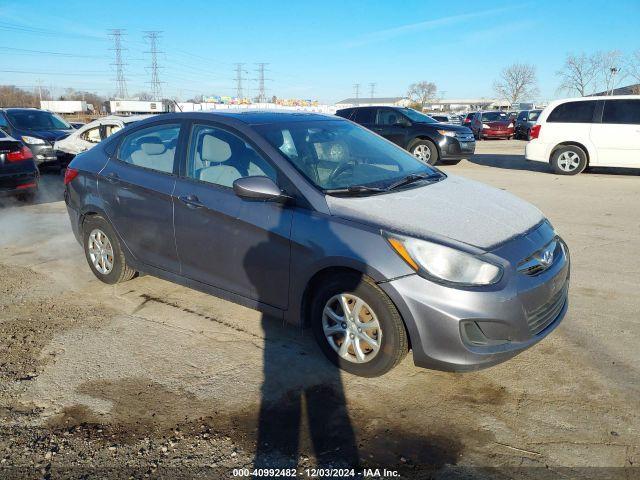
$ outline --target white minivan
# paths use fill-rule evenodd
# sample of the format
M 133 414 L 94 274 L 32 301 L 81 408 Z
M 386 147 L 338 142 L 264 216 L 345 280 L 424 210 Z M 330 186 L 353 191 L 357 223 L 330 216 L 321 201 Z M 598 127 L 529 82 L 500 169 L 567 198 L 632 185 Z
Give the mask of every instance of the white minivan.
M 625 96 L 587 97 L 558 100 L 551 103 L 540 115 L 536 123 L 531 130 L 531 141 L 527 144 L 525 155 L 527 160 L 549 163 L 557 174 L 572 175 L 580 173 L 588 166 L 640 168 L 640 95 L 623 95 Z

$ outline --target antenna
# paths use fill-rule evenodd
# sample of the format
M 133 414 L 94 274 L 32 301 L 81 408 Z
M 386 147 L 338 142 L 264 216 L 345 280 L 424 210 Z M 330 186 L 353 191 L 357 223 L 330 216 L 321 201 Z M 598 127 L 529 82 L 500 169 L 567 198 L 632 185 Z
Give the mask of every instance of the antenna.
M 109 35 L 113 38 L 114 46 L 111 50 L 115 51 L 115 59 L 112 65 L 116 67 L 116 96 L 119 98 L 124 99 L 128 97 L 126 82 L 124 74 L 124 68 L 125 64 L 122 59 L 122 36 L 125 35 L 125 30 L 121 29 L 111 29 Z
M 258 69 L 257 67 L 258 77 L 258 96 L 257 98 L 259 103 L 267 102 L 266 101 L 265 80 L 271 80 L 265 78 L 264 73 L 265 75 L 265 67 L 270 63 L 257 63 Z
M 151 81 L 149 82 L 151 86 L 151 94 L 154 100 L 162 100 L 162 91 L 161 82 L 158 74 L 159 68 L 157 60 L 158 53 L 164 53 L 157 50 L 158 41 L 162 32 L 160 31 L 146 31 L 144 37 L 144 38 L 148 40 L 150 44 L 150 51 L 146 52 L 151 54 L 151 63 L 150 67 L 151 73 Z
M 247 73 L 243 70 L 244 63 L 235 63 L 235 69 L 236 75 L 235 79 L 236 83 L 236 95 L 239 101 L 244 98 L 243 87 L 243 73 Z
M 377 85 L 377 83 L 369 83 L 370 91 L 370 98 L 372 98 L 372 100 L 375 96 L 375 89 Z

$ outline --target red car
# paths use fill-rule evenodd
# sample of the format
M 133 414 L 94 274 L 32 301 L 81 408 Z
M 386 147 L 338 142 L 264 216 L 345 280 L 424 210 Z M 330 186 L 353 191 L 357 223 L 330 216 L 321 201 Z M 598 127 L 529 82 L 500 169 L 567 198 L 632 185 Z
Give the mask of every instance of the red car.
M 511 139 L 514 135 L 514 124 L 507 113 L 500 111 L 484 111 L 482 112 L 476 112 L 472 118 L 470 123 L 466 125 L 471 129 L 476 139 L 480 140 L 487 138 L 498 138 Z

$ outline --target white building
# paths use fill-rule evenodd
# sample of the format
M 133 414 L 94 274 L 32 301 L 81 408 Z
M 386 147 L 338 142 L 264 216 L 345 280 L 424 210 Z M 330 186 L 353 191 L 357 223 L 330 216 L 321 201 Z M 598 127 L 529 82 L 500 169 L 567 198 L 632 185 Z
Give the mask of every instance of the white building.
M 343 108 L 347 108 L 359 106 L 392 106 L 407 107 L 412 103 L 407 97 L 378 97 L 376 98 L 348 98 L 335 104 L 338 109 Z

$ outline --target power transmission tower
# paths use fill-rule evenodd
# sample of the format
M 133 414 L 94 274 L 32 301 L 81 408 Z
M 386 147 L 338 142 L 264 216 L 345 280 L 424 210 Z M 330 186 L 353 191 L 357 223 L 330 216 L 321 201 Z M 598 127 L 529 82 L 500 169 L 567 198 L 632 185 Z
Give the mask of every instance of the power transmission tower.
M 370 98 L 374 98 L 375 96 L 375 89 L 377 85 L 377 83 L 369 83 L 370 91 Z
M 162 32 L 160 31 L 146 31 L 144 37 L 144 38 L 148 40 L 150 44 L 150 50 L 146 52 L 151 54 L 151 63 L 150 67 L 151 75 L 151 81 L 149 82 L 151 87 L 151 94 L 154 100 L 162 100 L 162 83 L 159 78 L 159 68 L 157 58 L 158 54 L 163 52 L 158 51 L 158 41 Z
M 244 98 L 243 87 L 243 73 L 246 73 L 244 69 L 243 70 L 244 63 L 235 63 L 235 69 L 236 75 L 235 79 L 236 83 L 236 95 L 239 101 Z
M 127 65 L 123 62 L 122 55 L 122 50 L 127 50 L 122 48 L 122 38 L 125 34 L 123 29 L 111 29 L 109 35 L 113 38 L 114 46 L 111 50 L 115 51 L 115 60 L 112 65 L 116 67 L 116 96 L 119 98 L 124 99 L 128 97 L 126 82 L 124 72 L 124 66 Z
M 353 85 L 354 89 L 354 95 L 356 100 L 360 99 L 359 98 L 359 95 L 360 85 L 361 84 L 357 83 Z
M 258 77 L 257 82 L 258 80 L 258 94 L 257 98 L 259 103 L 267 102 L 266 101 L 265 80 L 270 80 L 265 78 L 265 67 L 270 63 L 257 63 L 258 68 L 257 69 Z

